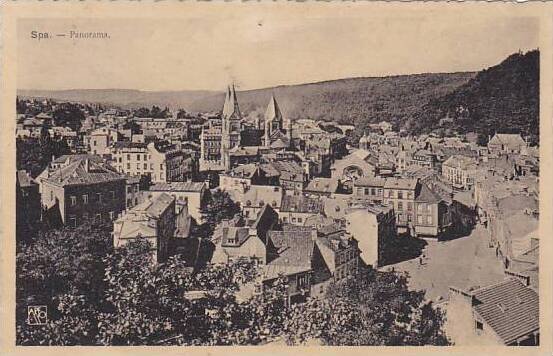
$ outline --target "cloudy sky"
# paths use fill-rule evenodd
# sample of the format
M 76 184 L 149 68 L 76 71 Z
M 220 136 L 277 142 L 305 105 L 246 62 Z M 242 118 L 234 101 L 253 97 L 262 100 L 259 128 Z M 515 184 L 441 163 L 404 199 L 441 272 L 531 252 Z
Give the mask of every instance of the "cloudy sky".
M 18 21 L 18 89 L 92 89 L 119 88 L 149 90 L 179 90 L 194 89 L 220 90 L 233 80 L 240 90 L 361 76 L 379 76 L 431 72 L 473 71 L 495 65 L 512 53 L 538 47 L 539 23 L 533 18 L 512 18 L 476 19 L 469 17 L 455 19 L 436 16 L 416 17 L 346 16 L 328 14 L 309 18 L 291 15 L 286 16 L 262 14 L 258 11 L 233 16 L 171 19 L 75 19 L 22 20 Z M 70 30 L 109 32 L 110 39 L 71 40 L 68 36 L 39 41 L 31 38 L 31 31 L 68 34 Z

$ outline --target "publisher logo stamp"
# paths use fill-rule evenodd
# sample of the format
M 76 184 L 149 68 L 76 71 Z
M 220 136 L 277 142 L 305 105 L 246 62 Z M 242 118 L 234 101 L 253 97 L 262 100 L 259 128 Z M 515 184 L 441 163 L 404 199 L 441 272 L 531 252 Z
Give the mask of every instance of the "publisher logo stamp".
M 28 306 L 28 311 L 27 324 L 30 325 L 44 325 L 46 324 L 48 320 L 47 315 L 47 306 L 43 305 L 39 306 Z

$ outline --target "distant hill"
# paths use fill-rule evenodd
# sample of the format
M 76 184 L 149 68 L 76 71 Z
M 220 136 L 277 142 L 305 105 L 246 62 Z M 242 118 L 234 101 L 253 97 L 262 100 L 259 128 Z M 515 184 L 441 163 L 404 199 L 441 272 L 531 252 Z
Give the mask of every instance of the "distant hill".
M 539 136 L 539 50 L 535 50 L 524 53 L 517 53 L 510 56 L 497 65 L 481 71 L 473 78 L 450 93 L 430 100 L 420 108 L 419 112 L 406 124 L 413 132 L 428 132 L 440 126 L 440 121 L 449 128 L 476 132 L 483 136 L 492 135 L 496 132 L 504 133 L 519 132 L 532 137 L 535 142 Z M 443 118 L 448 118 L 444 123 Z
M 130 108 L 149 107 L 156 105 L 161 107 L 182 108 L 188 107 L 191 103 L 199 98 L 216 94 L 218 92 L 212 91 L 145 91 L 125 89 L 76 89 L 72 90 L 56 90 L 52 91 L 46 90 L 18 90 L 19 97 L 40 97 L 49 98 L 62 101 L 77 101 L 85 103 L 97 103 L 114 105 L 123 108 Z
M 483 136 L 497 132 L 520 132 L 536 136 L 539 132 L 539 50 L 534 50 L 525 54 L 519 53 L 511 55 L 500 64 L 478 72 L 403 75 L 397 76 L 341 79 L 307 84 L 281 86 L 237 92 L 242 114 L 256 116 L 263 115 L 271 95 L 275 95 L 284 116 L 290 118 L 307 118 L 336 121 L 342 124 L 354 124 L 356 128 L 355 136 L 360 135 L 370 124 L 384 120 L 391 122 L 398 128 L 404 128 L 413 133 L 421 133 L 436 130 L 446 130 L 474 131 Z M 80 90 L 48 91 L 20 90 L 18 95 L 32 97 L 46 97 L 60 100 L 103 103 L 129 108 L 157 106 L 175 109 L 181 108 L 193 112 L 206 112 L 221 111 L 225 93 L 212 91 L 178 91 L 152 92 L 133 90 Z
M 422 105 L 433 99 L 451 92 L 474 77 L 476 73 L 448 73 L 446 74 L 420 74 L 384 77 L 343 79 L 307 84 L 284 86 L 238 92 L 238 99 L 242 112 L 256 115 L 263 114 L 270 97 L 274 93 L 284 116 L 290 118 L 308 118 L 324 120 L 333 120 L 343 124 L 352 124 L 359 125 L 362 130 L 370 123 L 386 120 L 399 125 L 418 111 Z M 191 111 L 216 111 L 221 109 L 224 99 L 224 94 L 218 94 L 195 100 L 189 107 Z

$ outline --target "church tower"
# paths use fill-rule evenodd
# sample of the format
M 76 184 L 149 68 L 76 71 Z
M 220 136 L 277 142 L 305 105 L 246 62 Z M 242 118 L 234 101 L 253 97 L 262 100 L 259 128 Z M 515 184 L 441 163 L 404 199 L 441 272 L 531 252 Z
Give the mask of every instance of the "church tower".
M 234 85 L 227 87 L 227 90 L 221 120 L 221 148 L 222 164 L 226 170 L 230 170 L 230 150 L 240 144 L 240 139 L 241 123 L 242 117 L 239 108 Z
M 270 146 L 271 142 L 270 138 L 274 133 L 278 131 L 283 132 L 283 118 L 279 107 L 273 94 L 272 95 L 265 113 L 265 123 L 264 142 L 265 146 Z

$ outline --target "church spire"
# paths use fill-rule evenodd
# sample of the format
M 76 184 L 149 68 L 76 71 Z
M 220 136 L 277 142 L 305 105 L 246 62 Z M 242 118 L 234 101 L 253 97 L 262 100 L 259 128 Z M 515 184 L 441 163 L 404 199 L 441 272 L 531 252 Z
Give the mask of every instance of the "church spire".
M 280 109 L 276 100 L 273 93 L 270 99 L 268 106 L 265 113 L 265 120 L 267 121 L 271 121 L 275 120 L 282 121 L 282 115 Z
M 233 115 L 235 119 L 241 119 L 241 116 L 236 95 L 234 84 L 228 87 L 223 108 L 223 118 L 228 119 L 233 117 Z

